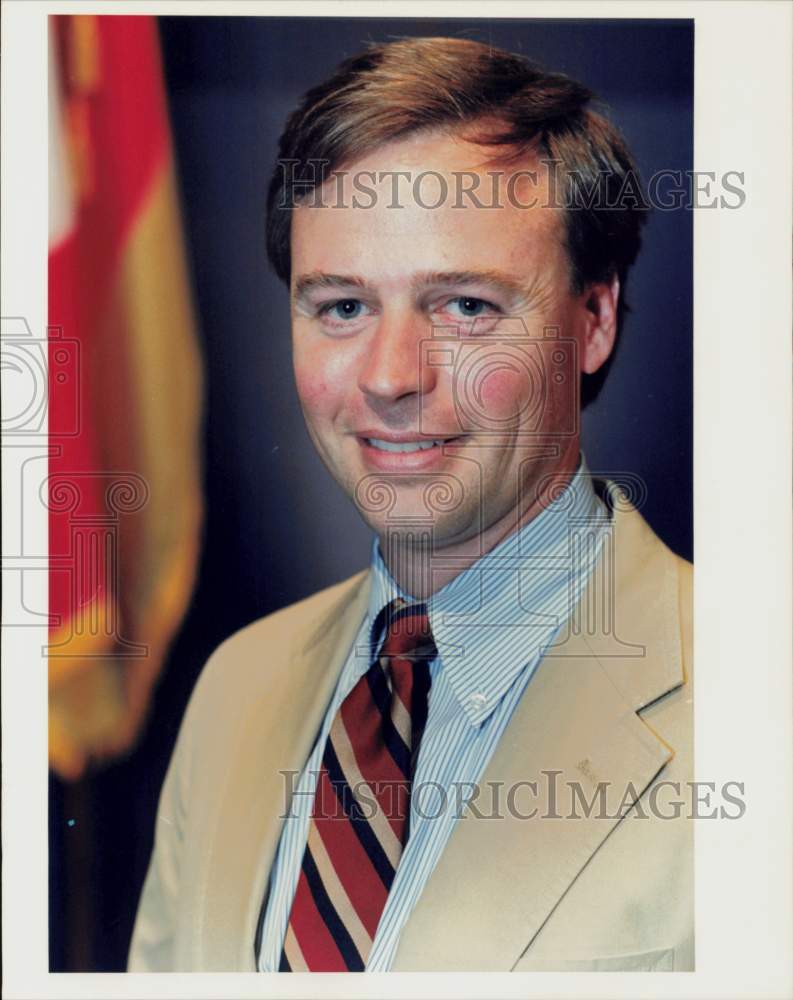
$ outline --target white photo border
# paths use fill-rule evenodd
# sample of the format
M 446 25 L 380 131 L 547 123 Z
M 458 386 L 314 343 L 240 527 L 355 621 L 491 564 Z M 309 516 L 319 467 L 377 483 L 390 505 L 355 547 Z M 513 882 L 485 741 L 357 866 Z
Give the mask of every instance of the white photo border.
M 791 503 L 791 50 L 792 5 L 772 2 L 577 2 L 492 2 L 486 6 L 486 18 L 693 18 L 695 22 L 695 170 L 744 171 L 747 201 L 740 211 L 697 210 L 694 219 L 695 613 L 696 779 L 745 782 L 746 813 L 738 823 L 696 823 L 696 973 L 377 974 L 362 976 L 223 974 L 49 974 L 48 970 L 47 707 L 46 667 L 41 655 L 47 628 L 4 628 L 2 637 L 3 957 L 6 996 L 17 998 L 68 997 L 432 997 L 781 998 L 793 997 L 793 796 L 793 743 Z M 36 334 L 47 326 L 47 15 L 55 13 L 215 15 L 482 17 L 481 2 L 432 0 L 393 2 L 134 2 L 64 3 L 6 0 L 2 12 L 2 316 L 24 316 Z M 19 483 L 13 449 L 3 447 L 3 559 L 18 553 Z M 31 606 L 47 606 L 46 573 L 28 585 Z M 46 547 L 46 510 L 25 528 Z M 5 412 L 13 412 L 14 399 L 4 399 Z

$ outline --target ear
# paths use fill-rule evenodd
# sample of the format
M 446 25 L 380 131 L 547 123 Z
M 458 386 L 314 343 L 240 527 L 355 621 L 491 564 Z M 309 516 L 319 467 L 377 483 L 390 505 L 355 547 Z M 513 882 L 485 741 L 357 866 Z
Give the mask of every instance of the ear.
M 581 370 L 587 374 L 593 374 L 603 365 L 613 350 L 617 331 L 617 311 L 620 289 L 619 278 L 615 275 L 609 282 L 595 283 L 589 286 L 582 295 L 584 310 L 584 334 L 581 355 Z

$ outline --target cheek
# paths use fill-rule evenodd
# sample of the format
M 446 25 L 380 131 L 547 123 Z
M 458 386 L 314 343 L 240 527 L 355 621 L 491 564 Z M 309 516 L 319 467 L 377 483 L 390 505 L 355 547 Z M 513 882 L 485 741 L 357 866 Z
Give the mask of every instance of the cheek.
M 332 417 L 344 403 L 350 384 L 354 384 L 354 366 L 344 350 L 328 350 L 322 342 L 296 339 L 293 346 L 293 366 L 297 391 L 304 411 L 314 417 Z
M 307 412 L 314 413 L 321 412 L 327 406 L 329 394 L 327 382 L 322 373 L 309 366 L 302 366 L 296 362 L 294 367 L 297 392 L 302 405 Z
M 518 427 L 531 432 L 548 431 L 568 431 L 575 426 L 576 418 L 575 410 L 578 391 L 578 374 L 575 351 L 568 342 L 531 345 L 532 349 L 521 358 L 504 356 L 500 365 L 496 360 L 485 368 L 485 375 L 478 386 L 475 401 L 476 409 L 483 415 L 485 426 L 507 432 Z
M 519 419 L 531 405 L 536 393 L 536 383 L 523 371 L 517 371 L 505 366 L 493 366 L 486 374 L 478 388 L 476 403 L 484 415 L 490 415 L 499 422 L 505 422 L 512 418 Z M 504 429 L 508 429 L 507 423 L 500 423 Z

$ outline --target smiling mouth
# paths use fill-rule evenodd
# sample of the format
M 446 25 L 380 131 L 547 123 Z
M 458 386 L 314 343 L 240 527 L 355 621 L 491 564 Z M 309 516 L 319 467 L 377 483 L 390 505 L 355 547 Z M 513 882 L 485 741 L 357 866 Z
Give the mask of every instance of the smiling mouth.
M 431 449 L 459 441 L 460 437 L 396 442 L 381 439 L 365 437 L 361 439 L 368 445 L 383 452 L 398 453 L 412 453 Z

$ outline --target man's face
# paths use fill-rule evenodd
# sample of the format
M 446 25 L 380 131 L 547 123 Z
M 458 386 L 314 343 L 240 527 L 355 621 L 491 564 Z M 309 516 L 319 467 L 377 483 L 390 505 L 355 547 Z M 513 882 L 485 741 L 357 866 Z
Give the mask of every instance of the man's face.
M 536 502 L 537 488 L 550 473 L 573 470 L 578 456 L 579 371 L 594 371 L 607 356 L 614 338 L 601 335 L 603 296 L 572 293 L 561 211 L 548 203 L 547 175 L 538 163 L 496 169 L 483 147 L 435 132 L 389 144 L 351 166 L 341 182 L 331 177 L 322 190 L 324 205 L 305 204 L 294 211 L 292 227 L 292 318 L 294 366 L 298 392 L 311 437 L 327 467 L 381 538 L 391 528 L 432 524 L 435 547 L 454 546 L 504 525 L 509 530 Z M 492 170 L 500 169 L 497 208 L 486 208 L 457 192 L 462 171 L 481 177 L 478 196 L 483 205 L 491 203 Z M 415 178 L 426 170 L 444 175 L 448 194 L 441 200 L 441 182 L 429 174 L 414 188 Z M 508 181 L 511 173 L 534 168 L 537 177 Z M 615 285 L 607 309 L 616 305 Z M 410 176 L 396 181 L 397 170 Z

